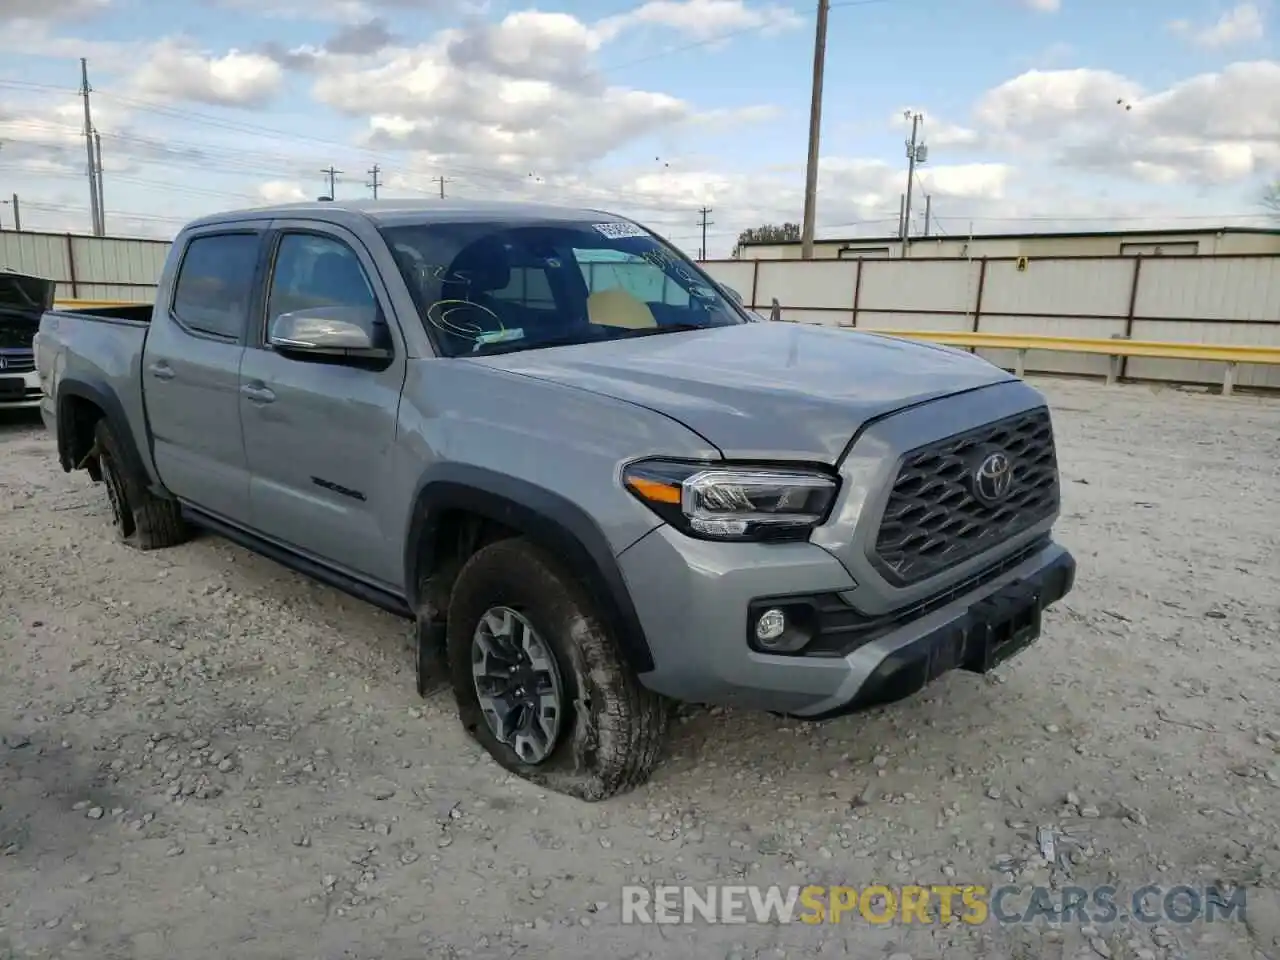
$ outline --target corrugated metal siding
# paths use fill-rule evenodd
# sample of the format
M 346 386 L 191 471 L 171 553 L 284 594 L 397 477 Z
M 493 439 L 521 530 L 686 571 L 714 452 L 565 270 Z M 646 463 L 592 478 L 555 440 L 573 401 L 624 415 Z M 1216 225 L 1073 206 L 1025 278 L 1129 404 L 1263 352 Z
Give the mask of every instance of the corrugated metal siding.
M 170 245 L 141 240 L 108 238 L 76 237 L 72 239 L 72 251 L 75 261 L 77 281 L 92 284 L 106 283 L 124 286 L 140 285 L 154 287 L 158 280 Z
M 1141 259 L 1130 257 L 1033 259 L 1019 272 L 1016 260 L 988 260 L 981 284 L 982 261 L 868 260 L 857 262 L 761 261 L 754 309 L 767 313 L 771 296 L 778 296 L 787 321 L 897 330 L 971 330 L 976 310 L 980 331 L 1087 337 L 1123 336 L 1128 328 L 1132 338 L 1249 345 L 1280 345 L 1280 255 L 1201 257 Z M 1125 363 L 1127 377 L 1189 383 L 1221 384 L 1223 364 L 1132 358 Z M 1026 371 L 1105 375 L 1108 358 L 1033 351 L 1026 357 Z M 1280 368 L 1243 365 L 1237 370 L 1237 385 L 1280 389 Z M 709 273 L 728 282 L 752 269 L 753 261 L 713 261 L 702 264 Z M 1008 369 L 1016 364 L 1012 351 L 982 351 L 982 355 Z M 859 289 L 856 315 L 851 306 L 854 285 Z M 746 285 L 737 287 L 749 297 Z
M 1020 272 L 1016 261 L 992 261 L 988 263 L 981 312 L 1019 315 L 1062 314 L 1122 317 L 1127 314 L 1136 260 L 1125 258 L 1108 259 L 1058 260 L 1035 259 L 1027 261 L 1025 269 Z
M 907 312 L 918 311 L 971 312 L 976 295 L 980 266 L 978 262 L 950 261 L 868 260 L 863 263 L 858 302 L 860 310 Z M 930 325 L 920 318 L 925 328 Z M 871 325 L 860 320 L 859 325 Z
M 756 303 L 768 305 L 775 297 L 783 307 L 789 307 L 852 312 L 856 277 L 856 266 L 850 263 L 835 261 L 811 262 L 764 262 L 760 264 L 756 294 Z M 834 324 L 839 320 L 834 313 L 827 321 Z
M 1148 260 L 1143 262 L 1142 275 L 1135 307 L 1135 315 L 1143 317 L 1174 318 L 1195 318 L 1209 321 L 1228 320 L 1280 320 L 1280 257 L 1224 257 L 1207 260 Z
M 171 244 L 163 241 L 26 232 L 0 231 L 0 267 L 53 279 L 58 283 L 57 295 L 58 299 L 108 299 L 146 302 L 151 300 Z
M 710 275 L 719 282 L 733 288 L 743 297 L 746 302 L 750 303 L 753 297 L 753 287 L 755 279 L 755 264 L 751 262 L 717 261 L 715 270 L 706 270 Z
M 1280 254 L 1280 234 L 1224 232 L 1220 233 L 1189 233 L 1172 235 L 1100 234 L 1081 237 L 1046 236 L 1042 237 L 980 237 L 971 240 L 962 236 L 934 237 L 913 237 L 908 247 L 907 258 L 967 257 L 982 258 L 1023 256 L 1051 258 L 1073 256 L 1111 257 L 1121 254 L 1121 243 L 1156 244 L 1165 246 L 1181 242 L 1197 242 L 1199 254 Z M 800 259 L 801 244 L 768 244 L 744 248 L 742 255 L 748 259 Z M 884 238 L 867 237 L 844 240 L 817 240 L 814 249 L 815 258 L 834 257 L 844 245 L 885 245 Z M 893 239 L 889 244 L 893 258 L 902 258 L 901 244 Z
M 59 281 L 70 278 L 67 241 L 67 236 L 0 231 L 0 268 Z

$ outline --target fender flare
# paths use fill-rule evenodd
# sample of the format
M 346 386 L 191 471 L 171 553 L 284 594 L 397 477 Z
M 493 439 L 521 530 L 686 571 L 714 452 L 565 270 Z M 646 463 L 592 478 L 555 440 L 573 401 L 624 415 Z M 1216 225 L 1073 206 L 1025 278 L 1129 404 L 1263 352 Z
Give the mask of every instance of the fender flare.
M 419 576 L 424 567 L 429 568 L 436 554 L 437 520 L 446 510 L 465 510 L 517 530 L 554 555 L 587 590 L 615 636 L 625 660 L 638 675 L 654 670 L 652 654 L 615 555 L 605 536 L 593 519 L 572 501 L 532 483 L 482 468 L 455 464 L 441 465 L 428 470 L 418 484 L 410 517 L 404 557 L 406 595 L 411 608 L 417 609 Z
M 74 397 L 89 401 L 100 409 L 121 446 L 126 469 L 136 472 L 148 487 L 152 486 L 151 477 L 137 449 L 123 408 L 115 394 L 106 385 L 83 380 L 61 380 L 58 385 L 56 400 L 56 436 L 60 463 L 65 473 L 76 469 L 72 459 L 71 440 L 72 421 L 66 401 Z

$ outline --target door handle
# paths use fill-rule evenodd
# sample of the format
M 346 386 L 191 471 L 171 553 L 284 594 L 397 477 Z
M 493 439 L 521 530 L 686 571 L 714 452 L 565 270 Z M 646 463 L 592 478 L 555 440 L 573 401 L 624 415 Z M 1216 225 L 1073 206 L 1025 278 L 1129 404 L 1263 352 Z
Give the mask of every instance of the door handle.
M 165 380 L 170 380 L 175 377 L 175 373 L 166 361 L 158 361 L 149 365 L 148 369 L 151 374 L 158 379 Z
M 275 395 L 273 391 L 262 385 L 247 384 L 240 387 L 240 392 L 249 399 L 254 402 L 261 403 L 269 403 L 274 401 Z

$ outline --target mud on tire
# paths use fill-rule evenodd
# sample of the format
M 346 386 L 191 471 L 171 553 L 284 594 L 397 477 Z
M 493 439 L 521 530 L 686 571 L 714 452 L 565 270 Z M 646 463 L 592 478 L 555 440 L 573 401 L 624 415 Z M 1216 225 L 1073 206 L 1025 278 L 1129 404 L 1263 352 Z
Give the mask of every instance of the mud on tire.
M 462 568 L 453 587 L 447 621 L 446 649 L 450 679 L 463 727 L 508 771 L 537 784 L 586 801 L 600 801 L 643 784 L 660 756 L 669 723 L 669 702 L 643 687 L 621 656 L 614 641 L 586 595 L 550 555 L 523 539 L 507 539 L 482 548 Z M 482 711 L 473 668 L 473 639 L 486 612 L 496 608 L 512 609 L 527 621 L 554 659 L 561 693 L 558 731 L 551 752 L 539 762 L 530 763 L 493 732 Z
M 143 550 L 156 549 L 179 544 L 188 538 L 189 533 L 176 501 L 156 497 L 146 489 L 146 480 L 128 467 L 128 461 L 122 454 L 123 447 L 106 420 L 101 418 L 94 427 L 94 450 L 111 508 L 113 524 L 121 538 L 130 545 Z

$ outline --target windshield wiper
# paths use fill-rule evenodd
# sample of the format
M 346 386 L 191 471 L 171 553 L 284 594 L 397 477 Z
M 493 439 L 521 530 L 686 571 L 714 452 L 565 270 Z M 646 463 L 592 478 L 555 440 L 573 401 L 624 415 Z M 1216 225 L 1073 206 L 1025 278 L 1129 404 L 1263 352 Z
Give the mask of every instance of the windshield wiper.
M 626 339 L 637 337 L 650 336 L 674 332 L 686 332 L 710 329 L 711 325 L 688 323 L 676 323 L 657 326 L 652 328 L 645 328 L 628 332 L 621 338 Z
M 496 343 L 469 354 L 463 354 L 459 356 L 491 356 L 506 353 L 557 346 L 575 345 L 599 341 L 589 338 L 583 338 L 581 334 L 573 334 L 551 338 L 511 341 L 504 343 Z

